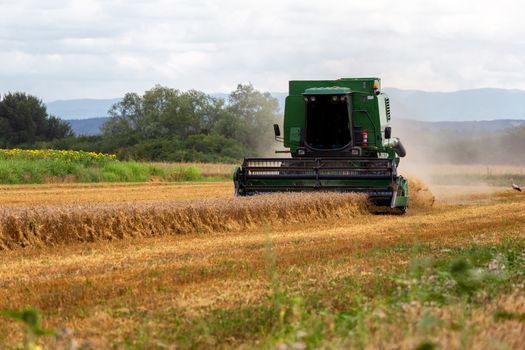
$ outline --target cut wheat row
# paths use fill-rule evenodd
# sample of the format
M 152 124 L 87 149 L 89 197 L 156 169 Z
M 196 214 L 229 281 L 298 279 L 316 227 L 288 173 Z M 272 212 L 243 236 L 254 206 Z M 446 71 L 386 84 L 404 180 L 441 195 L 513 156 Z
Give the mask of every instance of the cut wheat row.
M 51 245 L 142 237 L 185 234 L 205 234 L 237 231 L 267 225 L 302 223 L 324 218 L 345 218 L 368 213 L 368 205 L 365 196 L 357 194 L 313 193 L 309 194 L 286 194 L 268 195 L 249 198 L 239 198 L 185 201 L 155 201 L 135 204 L 125 203 L 104 204 L 39 206 L 31 208 L 9 208 L 0 210 L 0 249 L 12 249 L 18 247 Z

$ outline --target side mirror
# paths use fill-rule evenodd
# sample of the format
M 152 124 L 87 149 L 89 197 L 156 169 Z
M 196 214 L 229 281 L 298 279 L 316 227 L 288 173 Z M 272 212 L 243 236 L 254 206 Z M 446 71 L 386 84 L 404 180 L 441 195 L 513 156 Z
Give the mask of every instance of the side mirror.
M 391 137 L 391 127 L 389 126 L 387 127 L 385 127 L 384 136 L 385 134 L 385 139 L 390 139 Z
M 276 138 L 281 136 L 280 128 L 278 124 L 273 124 L 274 132 Z
M 284 140 L 282 136 L 281 138 L 281 133 L 280 128 L 278 124 L 273 124 L 275 139 L 275 141 L 280 142 L 284 142 Z

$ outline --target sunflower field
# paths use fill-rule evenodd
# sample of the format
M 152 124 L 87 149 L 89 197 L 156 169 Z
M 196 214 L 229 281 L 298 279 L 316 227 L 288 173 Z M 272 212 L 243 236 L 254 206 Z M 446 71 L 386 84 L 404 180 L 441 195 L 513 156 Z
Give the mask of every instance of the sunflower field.
M 15 149 L 0 149 L 0 159 L 39 159 L 58 160 L 62 161 L 83 163 L 89 165 L 104 162 L 113 161 L 117 158 L 115 154 L 108 154 L 93 152 L 80 151 L 47 149 L 43 150 L 30 150 L 14 148 Z

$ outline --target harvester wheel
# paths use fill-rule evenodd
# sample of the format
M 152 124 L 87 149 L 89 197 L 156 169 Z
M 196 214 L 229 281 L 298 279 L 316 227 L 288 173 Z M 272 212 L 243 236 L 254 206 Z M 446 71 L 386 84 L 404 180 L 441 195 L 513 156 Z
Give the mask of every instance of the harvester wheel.
M 402 215 L 406 214 L 408 208 L 406 207 L 400 207 L 396 208 L 396 210 L 398 215 Z
M 242 196 L 240 190 L 241 189 L 237 186 L 235 186 L 233 196 L 236 197 L 240 197 Z

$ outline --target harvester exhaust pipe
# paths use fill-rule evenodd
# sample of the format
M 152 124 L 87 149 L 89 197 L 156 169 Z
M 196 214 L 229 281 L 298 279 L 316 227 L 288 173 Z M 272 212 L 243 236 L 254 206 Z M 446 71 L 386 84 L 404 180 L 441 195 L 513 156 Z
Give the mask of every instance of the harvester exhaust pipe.
M 395 150 L 399 157 L 405 157 L 406 155 L 406 150 L 400 140 L 396 137 L 388 139 L 386 139 L 383 143 L 384 147 L 389 147 Z

